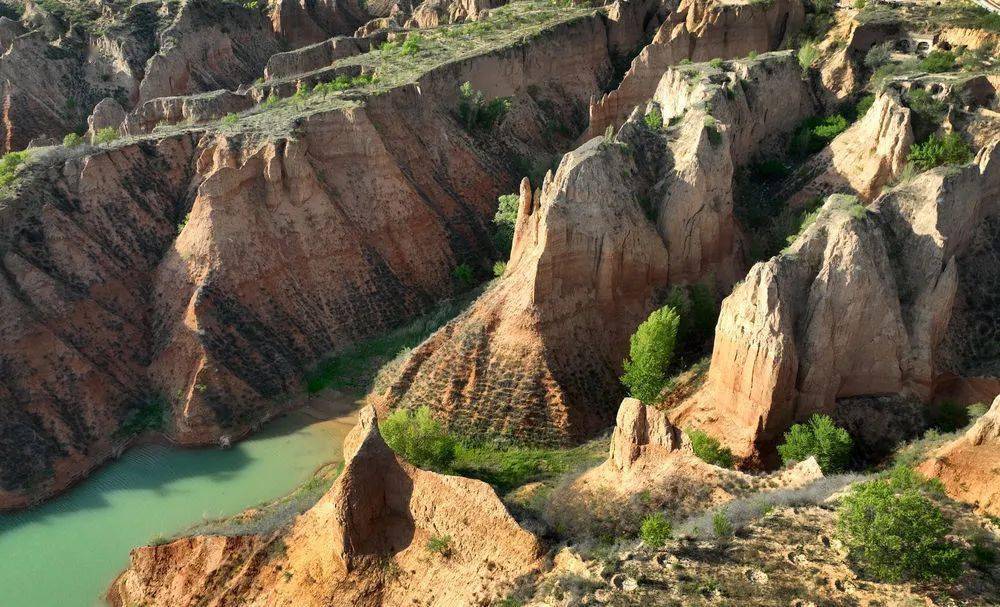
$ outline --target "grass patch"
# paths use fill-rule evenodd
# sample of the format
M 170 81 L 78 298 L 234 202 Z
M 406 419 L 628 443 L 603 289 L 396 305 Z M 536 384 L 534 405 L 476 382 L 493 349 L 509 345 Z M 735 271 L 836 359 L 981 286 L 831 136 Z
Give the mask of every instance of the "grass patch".
M 451 468 L 455 473 L 489 483 L 502 494 L 531 482 L 542 482 L 554 479 L 573 470 L 598 464 L 607 456 L 604 443 L 589 443 L 573 448 L 561 449 L 502 447 L 471 443 L 458 445 Z
M 419 344 L 432 333 L 457 315 L 484 290 L 485 286 L 465 293 L 461 296 L 438 303 L 432 311 L 406 325 L 381 336 L 360 342 L 325 360 L 305 376 L 306 391 L 313 394 L 328 388 L 366 391 L 380 381 L 376 374 L 385 364 Z

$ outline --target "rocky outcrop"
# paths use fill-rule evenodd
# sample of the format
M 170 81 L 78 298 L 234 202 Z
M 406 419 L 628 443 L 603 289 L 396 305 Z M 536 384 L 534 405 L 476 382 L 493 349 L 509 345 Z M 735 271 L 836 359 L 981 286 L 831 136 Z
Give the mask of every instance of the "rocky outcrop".
M 163 607 L 242 605 L 255 606 L 295 605 L 299 606 L 354 605 L 361 607 L 419 605 L 489 605 L 519 578 L 536 571 L 541 554 L 540 542 L 512 519 L 491 487 L 480 481 L 420 470 L 396 457 L 380 437 L 373 408 L 362 412 L 359 423 L 344 443 L 345 466 L 332 489 L 313 507 L 295 520 L 293 527 L 274 536 L 195 537 L 132 550 L 130 567 L 114 582 L 108 596 L 116 607 L 136 604 Z M 442 546 L 436 552 L 427 547 L 432 538 Z
M 949 495 L 959 500 L 973 504 L 979 509 L 994 516 L 1000 516 L 1000 485 L 997 481 L 1000 473 L 1000 396 L 996 396 L 989 411 L 978 420 L 963 436 L 934 452 L 918 469 L 925 475 L 938 478 L 943 482 Z
M 943 359 L 942 340 L 950 330 L 969 335 L 976 329 L 950 326 L 957 293 L 962 286 L 957 269 L 979 227 L 994 220 L 998 212 L 996 191 L 1000 185 L 1000 147 L 995 143 L 980 152 L 975 162 L 964 167 L 935 169 L 879 198 L 870 212 L 849 198 L 831 196 L 819 217 L 785 253 L 755 267 L 723 304 L 706 388 L 672 416 L 676 423 L 701 425 L 722 438 L 741 456 L 768 460 L 778 439 L 792 422 L 804 420 L 814 413 L 835 413 L 838 399 L 861 396 L 900 395 L 927 402 L 933 395 Z
M 221 435 L 238 438 L 287 404 L 286 394 L 300 391 L 303 375 L 324 357 L 400 325 L 458 289 L 451 275 L 454 266 L 492 253 L 486 225 L 497 197 L 520 177 L 508 158 L 547 155 L 560 140 L 543 134 L 548 115 L 573 115 L 611 74 L 608 50 L 593 41 L 607 40 L 605 19 L 587 15 L 541 33 L 530 43 L 454 62 L 421 76 L 417 83 L 330 109 L 311 110 L 285 127 L 276 120 L 265 138 L 231 129 L 183 129 L 184 134 L 95 148 L 75 148 L 69 161 L 40 157 L 21 186 L 2 206 L 0 300 L 6 313 L 0 328 L 0 364 L 5 379 L 0 395 L 6 415 L 0 416 L 0 507 L 19 507 L 64 488 L 127 443 L 128 421 L 157 403 L 165 412 L 165 433 L 185 444 L 214 443 Z M 459 82 L 466 81 L 492 95 L 512 95 L 515 108 L 498 128 L 470 136 L 453 116 Z M 540 110 L 527 90 L 536 86 L 547 110 Z
M 100 131 L 108 128 L 113 129 L 117 132 L 122 125 L 126 117 L 124 108 L 115 100 L 110 98 L 106 98 L 97 104 L 88 120 L 87 138 L 93 140 L 94 136 Z
M 637 112 L 612 140 L 596 138 L 564 157 L 555 175 L 549 175 L 534 195 L 523 181 L 512 255 L 504 277 L 463 314 L 413 351 L 386 392 L 375 397 L 383 408 L 432 406 L 456 429 L 468 434 L 498 436 L 521 442 L 565 443 L 591 435 L 609 424 L 622 390 L 618 379 L 631 332 L 665 296 L 669 285 L 709 281 L 720 290 L 728 288 L 740 273 L 741 257 L 733 210 L 733 170 L 764 145 L 787 133 L 812 110 L 812 99 L 791 53 L 779 53 L 721 68 L 704 65 L 667 70 L 652 100 L 666 124 L 675 118 L 681 122 L 666 131 L 650 129 Z M 717 122 L 706 128 L 708 106 Z
M 879 94 L 866 114 L 837 137 L 823 150 L 811 158 L 801 172 L 813 176 L 803 188 L 790 198 L 788 204 L 794 208 L 800 208 L 816 197 L 836 192 L 852 192 L 868 203 L 881 193 L 882 189 L 901 174 L 906 164 L 910 146 L 914 143 L 911 110 L 901 103 L 899 93 L 891 88 Z
M 666 68 L 686 60 L 698 62 L 714 59 L 743 57 L 752 51 L 765 52 L 781 48 L 784 41 L 794 36 L 804 22 L 804 9 L 800 0 L 777 0 L 773 2 L 747 4 L 721 1 L 682 0 L 678 6 L 657 29 L 650 44 L 645 47 L 632 62 L 619 87 L 599 99 L 591 102 L 589 127 L 583 138 L 593 137 L 603 133 L 608 126 L 621 124 L 637 106 L 644 105 L 652 96 Z
M 288 52 L 278 53 L 271 56 L 265 68 L 264 77 L 269 80 L 289 77 L 302 74 L 330 66 L 337 60 L 366 52 L 371 49 L 372 40 L 368 38 L 358 38 L 339 36 Z
M 181 6 L 173 23 L 160 34 L 160 47 L 158 52 L 149 59 L 138 93 L 138 104 L 160 97 L 169 97 L 225 89 L 234 89 L 261 76 L 268 59 L 280 50 L 279 44 L 266 19 L 259 11 L 249 10 L 235 4 L 215 2 L 211 0 L 186 0 Z
M 157 126 L 182 124 L 193 125 L 201 124 L 217 120 L 231 113 L 238 113 L 252 108 L 256 103 L 251 95 L 246 93 L 235 93 L 225 89 L 202 94 L 172 97 L 159 97 L 143 103 L 128 114 L 124 122 L 124 131 L 131 135 L 138 135 L 152 132 Z
M 636 496 L 641 496 L 646 508 L 667 510 L 675 521 L 739 497 L 773 489 L 792 489 L 804 486 L 824 476 L 814 457 L 770 475 L 751 475 L 709 464 L 695 456 L 686 435 L 669 420 L 668 413 L 627 397 L 621 404 L 611 439 L 608 460 L 585 472 L 566 486 L 559 489 L 552 501 L 558 509 L 592 511 L 595 515 L 613 513 L 625 519 L 633 515 Z
M 270 17 L 274 31 L 288 41 L 294 47 L 301 47 L 315 44 L 339 35 L 349 35 L 374 17 L 387 16 L 397 3 L 385 0 L 366 1 L 362 2 L 355 0 L 279 0 L 271 4 Z

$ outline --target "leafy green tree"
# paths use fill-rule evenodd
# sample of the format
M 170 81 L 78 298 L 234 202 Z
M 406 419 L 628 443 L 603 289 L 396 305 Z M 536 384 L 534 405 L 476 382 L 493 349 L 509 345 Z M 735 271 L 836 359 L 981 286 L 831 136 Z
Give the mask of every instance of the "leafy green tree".
M 380 432 L 386 442 L 394 452 L 416 466 L 438 471 L 447 471 L 455 457 L 456 441 L 431 414 L 430 408 L 425 406 L 412 411 L 399 408 L 380 423 Z
M 952 523 L 937 506 L 914 487 L 897 491 L 890 480 L 876 480 L 856 485 L 843 500 L 838 511 L 838 530 L 853 559 L 868 573 L 879 579 L 892 582 L 904 580 L 926 580 L 936 577 L 954 579 L 962 572 L 963 552 L 948 541 L 947 536 L 951 531 Z
M 667 383 L 667 371 L 674 353 L 680 317 L 676 310 L 668 305 L 650 314 L 631 337 L 629 358 L 624 361 L 624 373 L 621 380 L 628 390 L 630 395 L 646 403 L 654 402 Z
M 813 415 L 806 424 L 795 424 L 784 436 L 785 442 L 777 448 L 784 463 L 800 462 L 813 455 L 824 473 L 838 472 L 847 468 L 853 446 L 853 440 L 847 431 L 837 426 L 828 415 Z
M 518 214 L 519 198 L 517 194 L 505 194 L 498 198 L 498 209 L 492 221 L 495 227 L 494 236 L 494 243 L 498 250 L 503 254 L 505 258 L 509 258 Z
M 69 148 L 77 147 L 85 142 L 82 136 L 76 133 L 68 133 L 63 140 L 63 146 Z

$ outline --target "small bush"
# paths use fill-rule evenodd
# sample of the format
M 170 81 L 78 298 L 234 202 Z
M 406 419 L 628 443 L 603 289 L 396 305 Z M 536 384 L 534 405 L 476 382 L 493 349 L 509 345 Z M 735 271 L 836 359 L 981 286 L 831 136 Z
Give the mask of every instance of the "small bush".
M 507 97 L 498 97 L 486 103 L 483 92 L 473 89 L 468 81 L 461 85 L 459 93 L 458 115 L 463 125 L 468 131 L 492 129 L 500 123 L 509 111 L 511 106 L 511 99 Z
M 720 58 L 714 58 L 709 61 L 709 65 L 714 68 L 719 69 L 723 68 L 723 60 Z
M 4 187 L 11 183 L 15 178 L 17 169 L 28 159 L 28 151 L 20 151 L 18 152 L 10 152 L 0 157 L 0 187 Z
M 686 432 L 691 444 L 694 454 L 707 463 L 724 468 L 732 468 L 734 464 L 734 456 L 730 449 L 722 447 L 719 441 L 701 430 L 695 429 L 691 429 Z
M 898 492 L 888 480 L 876 480 L 856 485 L 843 500 L 838 510 L 838 530 L 853 559 L 867 572 L 878 579 L 893 582 L 904 580 L 927 580 L 936 577 L 954 579 L 961 573 L 963 553 L 946 539 L 953 525 L 934 504 L 918 490 L 910 488 Z
M 498 278 L 502 277 L 506 270 L 507 266 L 507 262 L 501 261 L 496 261 L 493 266 L 493 271 L 494 277 Z
M 644 518 L 640 527 L 640 537 L 644 544 L 652 548 L 657 548 L 662 547 L 671 536 L 672 532 L 672 527 L 670 523 L 662 512 L 656 512 L 649 515 Z
M 401 46 L 401 54 L 407 56 L 417 54 L 422 48 L 426 39 L 421 34 L 411 34 L 406 39 Z
M 973 544 L 969 554 L 971 564 L 978 569 L 986 571 L 990 570 L 998 561 L 996 551 L 981 541 L 978 541 Z
M 646 403 L 654 402 L 667 383 L 667 370 L 672 360 L 675 348 L 680 317 L 675 309 L 666 306 L 653 312 L 637 329 L 630 339 L 630 349 L 629 356 L 623 363 L 624 373 L 620 380 L 627 388 L 630 395 Z
M 949 51 L 935 50 L 928 54 L 928 56 L 921 60 L 920 67 L 925 71 L 932 73 L 940 73 L 953 70 L 956 66 L 956 58 L 955 54 Z
M 463 263 L 455 267 L 452 273 L 454 278 L 461 289 L 468 289 L 475 285 L 474 271 L 469 264 Z
M 84 143 L 84 138 L 80 135 L 76 133 L 69 133 L 64 137 L 63 142 L 63 146 L 69 148 L 76 147 Z
M 654 106 L 645 116 L 644 119 L 645 124 L 652 130 L 660 130 L 663 126 L 663 119 L 662 114 L 659 108 Z
M 806 41 L 800 48 L 797 55 L 798 60 L 803 70 L 807 70 L 818 60 L 820 53 L 814 41 Z
M 119 138 L 119 133 L 117 129 L 113 127 L 107 127 L 97 131 L 94 135 L 94 144 L 106 144 L 114 142 Z
M 806 424 L 794 424 L 784 436 L 785 442 L 777 448 L 784 463 L 801 462 L 811 456 L 815 457 L 824 474 L 845 470 L 849 464 L 853 442 L 846 430 L 837 426 L 828 415 L 813 415 Z
M 816 153 L 822 149 L 839 134 L 846 130 L 849 125 L 847 118 L 838 114 L 825 117 L 811 117 L 798 126 L 793 136 L 790 153 L 797 156 L 806 156 Z
M 891 55 L 893 50 L 893 43 L 890 41 L 881 44 L 877 44 L 870 48 L 865 57 L 864 62 L 865 66 L 870 69 L 875 70 L 889 63 L 891 59 Z
M 982 402 L 979 402 L 968 405 L 967 409 L 968 421 L 973 422 L 987 413 L 989 409 L 989 406 Z
M 931 405 L 929 413 L 930 423 L 931 427 L 940 432 L 946 433 L 955 431 L 964 427 L 969 423 L 970 419 L 968 408 L 959 405 L 952 401 L 943 401 L 935 405 Z
M 924 143 L 915 144 L 911 147 L 908 159 L 919 171 L 925 171 L 946 164 L 960 165 L 969 162 L 973 155 L 971 148 L 958 133 L 950 133 L 943 136 L 931 135 Z
M 732 537 L 734 533 L 734 529 L 732 524 L 729 519 L 727 511 L 723 509 L 713 513 L 712 524 L 713 531 L 716 537 L 722 539 Z
M 498 208 L 493 220 L 495 228 L 493 237 L 495 246 L 501 253 L 505 259 L 509 258 L 511 251 L 519 204 L 519 196 L 515 194 L 508 194 L 498 197 Z
M 854 108 L 855 119 L 863 118 L 868 112 L 874 103 L 876 97 L 872 94 L 863 95 Z
M 261 107 L 266 110 L 271 108 L 275 106 L 280 100 L 278 96 L 272 93 L 261 103 Z
M 428 552 L 446 557 L 450 556 L 451 552 L 451 538 L 448 534 L 443 536 L 431 536 L 426 543 L 426 548 Z
M 236 125 L 239 121 L 239 116 L 234 113 L 228 113 L 222 120 L 222 124 L 226 126 L 232 126 Z
M 394 452 L 416 466 L 437 471 L 446 471 L 455 457 L 456 442 L 432 416 L 429 408 L 425 406 L 412 411 L 400 409 L 388 416 L 380 425 L 380 431 L 385 441 Z

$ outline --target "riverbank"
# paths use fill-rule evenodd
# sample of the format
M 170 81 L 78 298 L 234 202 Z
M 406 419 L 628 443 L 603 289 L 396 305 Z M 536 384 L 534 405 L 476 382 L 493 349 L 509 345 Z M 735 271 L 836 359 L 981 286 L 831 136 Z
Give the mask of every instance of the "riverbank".
M 303 406 L 266 424 L 260 431 L 227 449 L 176 449 L 160 441 L 143 441 L 60 496 L 26 511 L 0 514 L 0 552 L 6 565 L 0 569 L 0 605 L 7 607 L 92 607 L 103 604 L 102 594 L 117 572 L 127 565 L 129 550 L 160 537 L 169 537 L 203 521 L 232 516 L 256 504 L 273 502 L 311 480 L 325 466 L 336 468 L 341 460 L 343 439 L 356 420 L 355 397 L 329 391 L 309 399 Z

